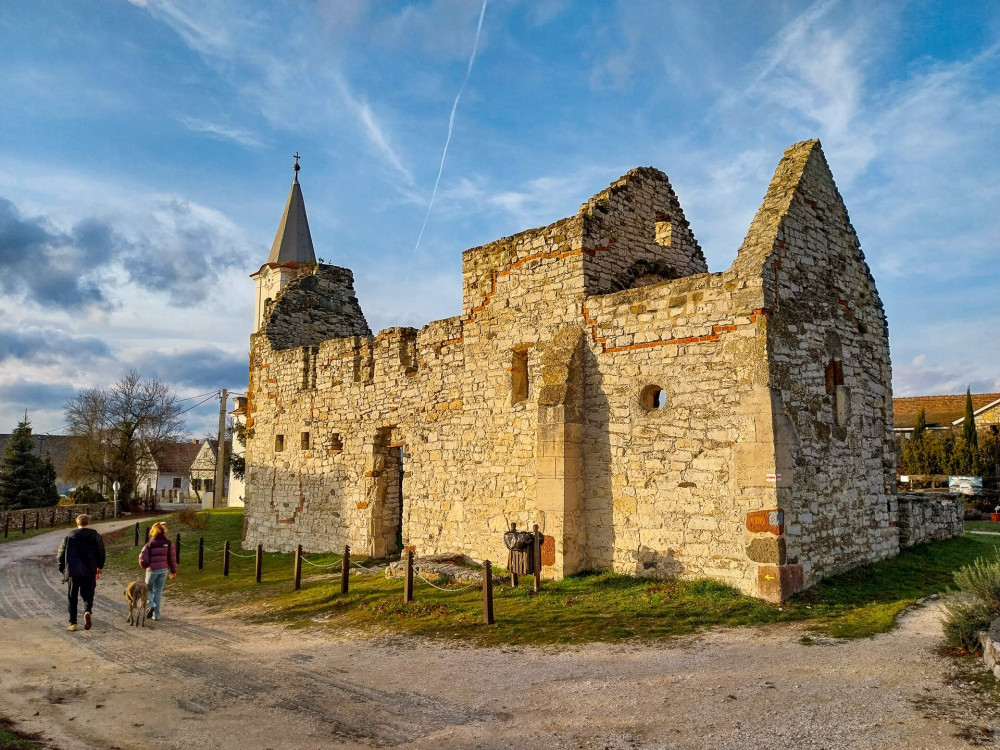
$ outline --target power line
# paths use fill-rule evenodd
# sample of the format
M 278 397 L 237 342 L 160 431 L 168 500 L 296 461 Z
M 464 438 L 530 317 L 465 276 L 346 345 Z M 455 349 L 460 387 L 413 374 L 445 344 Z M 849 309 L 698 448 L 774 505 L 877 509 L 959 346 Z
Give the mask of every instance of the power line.
M 174 400 L 178 403 L 193 399 L 200 398 L 204 396 L 214 395 L 220 392 L 217 390 L 208 392 L 189 397 Z
M 176 416 L 179 416 L 188 412 L 206 403 L 210 400 L 216 397 L 218 392 L 214 392 L 206 398 L 200 402 L 178 413 Z

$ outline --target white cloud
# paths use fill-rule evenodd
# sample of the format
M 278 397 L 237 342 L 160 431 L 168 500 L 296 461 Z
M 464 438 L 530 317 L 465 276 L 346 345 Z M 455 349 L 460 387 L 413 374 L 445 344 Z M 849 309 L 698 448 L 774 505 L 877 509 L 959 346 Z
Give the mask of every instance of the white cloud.
M 336 131 L 345 114 L 352 119 L 376 156 L 393 171 L 393 179 L 402 178 L 407 186 L 413 186 L 413 176 L 394 146 L 385 126 L 365 97 L 353 91 L 344 73 L 332 58 L 324 57 L 319 65 L 316 58 L 322 47 L 319 32 L 325 26 L 323 18 L 335 22 L 323 11 L 317 19 L 309 8 L 297 15 L 292 8 L 278 23 L 264 14 L 232 13 L 230 9 L 192 0 L 130 0 L 173 29 L 190 48 L 216 67 L 272 125 L 287 131 L 300 131 L 305 128 L 320 132 Z M 255 137 L 243 130 L 212 125 L 200 129 L 249 145 Z M 330 90 L 339 91 L 342 107 L 330 99 Z M 292 26 L 294 33 L 276 36 L 277 29 Z
M 240 128 L 223 125 L 189 117 L 182 117 L 178 120 L 186 127 L 195 132 L 200 132 L 215 136 L 225 140 L 230 140 L 248 148 L 257 148 L 262 145 L 257 136 L 250 131 Z

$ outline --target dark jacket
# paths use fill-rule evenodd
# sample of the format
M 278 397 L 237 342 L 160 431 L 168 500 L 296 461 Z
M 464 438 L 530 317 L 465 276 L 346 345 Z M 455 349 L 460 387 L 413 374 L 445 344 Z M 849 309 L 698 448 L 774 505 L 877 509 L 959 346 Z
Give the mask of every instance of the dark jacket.
M 95 576 L 98 569 L 104 568 L 106 556 L 104 542 L 101 535 L 90 527 L 83 527 L 74 530 L 63 539 L 57 554 L 58 567 L 60 574 L 68 569 L 69 576 Z
M 139 557 L 139 564 L 144 568 L 154 571 L 169 568 L 171 573 L 177 573 L 177 565 L 172 542 L 163 536 L 158 536 L 150 540 L 143 548 Z

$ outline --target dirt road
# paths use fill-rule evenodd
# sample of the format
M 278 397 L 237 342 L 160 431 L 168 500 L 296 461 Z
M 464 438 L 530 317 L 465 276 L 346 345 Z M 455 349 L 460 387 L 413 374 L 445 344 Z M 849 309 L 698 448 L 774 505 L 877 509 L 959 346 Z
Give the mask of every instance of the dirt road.
M 952 663 L 935 655 L 941 633 L 938 607 L 921 607 L 906 616 L 897 631 L 865 641 L 801 644 L 804 631 L 795 626 L 719 631 L 658 645 L 601 645 L 570 649 L 474 649 L 440 645 L 404 637 L 370 638 L 361 633 L 327 634 L 239 624 L 166 598 L 163 620 L 144 629 L 127 628 L 120 583 L 107 575 L 98 586 L 94 629 L 66 633 L 65 590 L 52 561 L 62 531 L 0 547 L 0 712 L 26 731 L 41 732 L 60 748 L 301 749 L 375 747 L 422 748 L 533 748 L 798 749 L 968 748 L 971 742 L 1000 745 L 1000 711 L 974 706 L 949 677 Z

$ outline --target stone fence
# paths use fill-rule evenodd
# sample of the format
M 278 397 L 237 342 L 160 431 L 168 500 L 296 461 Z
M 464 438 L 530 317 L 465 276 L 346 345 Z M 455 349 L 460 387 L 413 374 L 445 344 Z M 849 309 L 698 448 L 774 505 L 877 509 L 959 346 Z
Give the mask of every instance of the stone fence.
M 89 514 L 96 521 L 112 518 L 114 514 L 114 502 L 109 502 L 86 505 L 52 506 L 28 509 L 0 511 L 0 529 L 21 529 L 32 530 L 47 527 L 63 526 L 73 524 L 77 516 L 81 514 Z
M 962 496 L 946 495 L 931 493 L 902 493 L 897 496 L 898 510 L 899 541 L 901 547 L 908 547 L 924 542 L 936 541 L 962 535 L 964 531 L 964 504 Z

